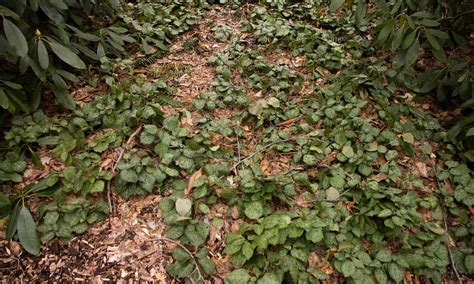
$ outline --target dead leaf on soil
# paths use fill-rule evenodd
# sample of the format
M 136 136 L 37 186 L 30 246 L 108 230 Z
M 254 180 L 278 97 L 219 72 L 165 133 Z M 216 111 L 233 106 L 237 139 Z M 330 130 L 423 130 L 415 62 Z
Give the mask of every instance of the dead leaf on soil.
M 202 176 L 202 168 L 200 169 L 194 173 L 193 174 L 190 178 L 188 182 L 187 186 L 185 190 L 185 195 L 189 195 L 192 189 L 193 183 L 194 181 Z

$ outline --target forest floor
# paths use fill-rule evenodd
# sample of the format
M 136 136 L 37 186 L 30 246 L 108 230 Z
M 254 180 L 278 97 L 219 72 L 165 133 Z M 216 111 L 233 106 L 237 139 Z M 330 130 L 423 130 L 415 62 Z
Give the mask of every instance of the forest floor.
M 353 59 L 351 48 L 333 41 L 316 58 L 288 50 L 276 43 L 260 46 L 268 33 L 257 28 L 253 31 L 242 31 L 242 22 L 253 13 L 250 7 L 233 10 L 216 4 L 207 11 L 198 25 L 175 38 L 168 53 L 147 66 L 116 74 L 116 81 L 127 81 L 132 76 L 143 77 L 152 82 L 158 77 L 174 90 L 175 105 L 162 103 L 160 108 L 165 118 L 180 116 L 179 126 L 187 129 L 187 137 L 200 137 L 209 147 L 206 160 L 198 164 L 199 157 L 193 157 L 195 165 L 179 171 L 179 179 L 187 183 L 183 196 L 197 206 L 193 217 L 208 226 L 205 245 L 209 250 L 208 257 L 215 265 L 215 271 L 205 278 L 212 283 L 223 283 L 226 276 L 242 264 L 257 278 L 278 267 L 297 263 L 295 270 L 307 273 L 328 283 L 345 282 L 342 276 L 365 280 L 355 269 L 366 272 L 379 271 L 386 277 L 411 283 L 423 283 L 439 274 L 445 282 L 458 281 L 451 265 L 453 251 L 466 245 L 462 239 L 454 240 L 445 229 L 464 227 L 463 218 L 472 219 L 473 206 L 459 205 L 468 215 L 446 217 L 436 192 L 442 187 L 450 194 L 460 182 L 438 178 L 441 171 L 465 175 L 465 166 L 452 161 L 449 155 L 437 155 L 447 147 L 433 140 L 431 133 L 440 129 L 439 123 L 451 115 L 428 99 L 420 101 L 411 94 L 390 87 L 386 75 L 376 78 L 384 67 L 374 58 Z M 170 187 L 159 192 L 125 199 L 112 189 L 109 199 L 112 214 L 69 241 L 54 239 L 43 245 L 40 256 L 27 255 L 17 242 L 0 240 L 0 272 L 4 280 L 63 282 L 139 282 L 176 283 L 182 281 L 170 275 L 168 265 L 176 261 L 171 252 L 180 245 L 166 234 L 170 224 L 163 221 L 167 214 L 159 202 L 175 195 Z M 290 226 L 304 221 L 309 223 L 287 233 L 296 235 L 263 244 L 255 243 L 260 230 L 257 225 L 278 217 L 280 212 L 287 212 L 293 223 L 279 226 Z M 203 172 L 206 164 L 226 162 L 230 171 L 216 176 L 221 182 L 209 182 L 210 192 L 198 197 L 196 180 L 213 176 L 210 169 Z M 87 104 L 108 92 L 108 87 L 81 86 L 71 93 L 80 104 Z M 121 162 L 123 147 L 112 147 L 101 154 L 101 170 L 112 171 Z M 129 140 L 126 147 L 149 149 L 143 138 L 144 127 L 140 124 L 122 140 Z M 245 250 L 223 251 L 233 243 L 226 239 L 230 233 L 244 237 L 253 248 L 249 255 Z M 280 246 L 291 252 L 291 262 L 271 262 L 271 251 Z M 41 158 L 49 170 L 65 166 L 46 151 Z M 45 176 L 45 170 L 30 168 L 25 173 L 24 180 L 33 181 Z M 351 61 L 373 64 L 369 71 L 349 71 Z M 192 236 L 180 240 L 194 253 Z M 241 108 L 236 98 L 244 94 L 250 103 Z M 271 263 L 263 265 L 252 256 L 264 256 Z M 390 251 L 393 260 L 386 261 L 379 251 Z M 319 244 L 324 234 L 326 240 L 323 246 L 308 246 L 309 240 Z M 238 61 L 235 52 L 246 54 L 247 63 Z M 267 19 L 268 23 L 257 23 L 270 30 L 276 24 Z M 226 187 L 237 192 L 237 197 L 227 197 Z M 355 38 L 361 41 L 347 45 L 364 45 L 365 39 Z M 267 233 L 270 240 L 279 230 Z M 419 266 L 411 263 L 416 254 Z M 215 91 L 218 95 L 201 96 Z M 300 241 L 303 232 L 308 240 Z M 234 66 L 225 61 L 233 58 Z M 277 31 L 283 38 L 286 31 Z M 311 225 L 316 218 L 321 223 Z M 468 282 L 469 276 L 460 276 Z

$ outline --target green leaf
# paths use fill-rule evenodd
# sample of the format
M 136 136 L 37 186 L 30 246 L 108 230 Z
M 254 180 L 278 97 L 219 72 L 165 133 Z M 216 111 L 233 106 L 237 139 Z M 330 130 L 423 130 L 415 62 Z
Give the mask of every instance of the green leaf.
M 392 258 L 390 251 L 386 249 L 382 249 L 378 251 L 375 257 L 378 260 L 382 262 L 389 262 L 393 259 Z
M 407 49 L 412 45 L 416 38 L 416 34 L 417 34 L 416 30 L 413 31 L 407 35 L 403 41 L 402 45 L 402 49 Z
M 347 260 L 343 262 L 341 266 L 341 272 L 343 273 L 344 277 L 348 277 L 352 276 L 355 272 L 355 266 L 353 262 L 349 260 Z
M 0 106 L 4 107 L 3 108 L 8 110 L 12 108 L 14 106 L 11 103 L 10 99 L 8 97 L 5 92 L 1 87 L 0 89 Z
M 27 55 L 28 51 L 28 45 L 25 37 L 22 32 L 14 23 L 9 20 L 5 18 L 3 20 L 3 24 L 5 35 L 7 39 L 10 44 L 15 50 L 16 54 L 21 57 L 23 57 Z
M 190 199 L 184 198 L 180 198 L 175 201 L 176 210 L 181 216 L 185 216 L 189 214 L 191 211 L 192 206 L 192 202 Z
M 404 278 L 404 270 L 397 264 L 393 262 L 388 265 L 388 273 L 393 280 L 397 283 L 402 282 Z
M 49 44 L 53 52 L 63 61 L 73 67 L 79 69 L 86 69 L 86 66 L 84 62 L 80 59 L 78 55 L 73 52 L 68 48 L 55 41 L 51 39 L 49 39 Z
M 10 213 L 11 207 L 12 205 L 10 200 L 7 195 L 3 194 L 5 193 L 0 192 L 0 219 L 6 217 Z
M 307 165 L 312 166 L 317 165 L 318 159 L 317 160 L 316 156 L 309 154 L 307 154 L 303 156 L 303 162 Z
M 207 258 L 199 258 L 197 261 L 200 266 L 205 273 L 205 274 L 210 275 L 213 273 L 214 273 L 216 267 L 213 261 Z
M 20 210 L 19 213 L 17 226 L 18 228 L 18 237 L 20 242 L 25 250 L 34 255 L 38 255 L 40 250 L 40 241 L 36 229 L 36 225 L 30 212 L 27 208 L 23 206 Z
M 16 205 L 15 205 L 9 216 L 7 224 L 6 233 L 6 239 L 12 239 L 15 235 L 17 231 L 18 228 L 17 223 L 18 225 L 19 210 L 20 212 L 18 204 Z
M 306 239 L 314 243 L 318 243 L 323 240 L 324 237 L 323 232 L 321 228 L 310 228 L 306 233 Z
M 344 0 L 331 0 L 330 8 L 330 12 L 333 12 L 340 8 L 344 3 Z
M 102 180 L 95 180 L 95 181 L 89 191 L 90 193 L 94 193 L 103 192 L 103 191 L 105 188 L 105 182 Z
M 428 40 L 428 41 L 432 47 L 436 50 L 441 50 L 442 48 L 438 41 L 434 36 L 428 29 L 425 34 Z
M 58 145 L 60 142 L 60 137 L 58 136 L 44 136 L 46 137 L 42 137 L 38 139 L 37 138 L 37 143 L 41 145 Z
M 16 183 L 22 182 L 22 177 L 21 175 L 17 173 L 13 173 L 5 172 L 0 170 L 0 181 L 9 181 L 18 182 Z
M 336 201 L 338 200 L 340 196 L 339 192 L 336 188 L 332 187 L 330 187 L 330 188 L 326 190 L 326 199 L 329 201 Z
M 123 180 L 127 182 L 134 183 L 138 182 L 138 177 L 137 173 L 133 170 L 124 170 L 120 172 L 120 176 Z
M 274 272 L 270 272 L 268 273 L 267 273 L 261 278 L 257 281 L 257 284 L 278 284 L 282 282 L 280 281 L 279 281 L 278 277 Z
M 185 231 L 185 235 L 193 246 L 197 247 L 205 243 L 209 233 L 209 229 L 207 225 L 203 222 L 199 222 L 195 224 L 190 224 L 186 226 Z
M 474 255 L 469 255 L 465 257 L 464 262 L 466 268 L 468 272 L 468 273 L 473 274 L 474 272 Z
M 407 51 L 405 61 L 407 65 L 411 65 L 415 63 L 417 61 L 419 54 L 420 45 L 418 39 L 416 39 Z
M 39 40 L 37 45 L 38 53 L 38 60 L 40 64 L 40 65 L 43 69 L 47 69 L 49 65 L 49 57 L 48 52 L 45 45 L 42 40 Z
M 346 157 L 350 158 L 354 157 L 355 154 L 352 147 L 347 145 L 342 148 L 342 152 Z
M 243 269 L 236 269 L 227 275 L 225 282 L 227 284 L 248 284 L 250 280 L 251 277 L 247 271 Z
M 466 133 L 466 137 L 474 136 L 474 127 L 471 127 Z
M 246 206 L 244 212 L 246 216 L 250 219 L 256 220 L 256 219 L 260 218 L 263 214 L 263 208 L 261 203 L 259 202 L 252 202 L 247 205 Z
M 365 164 L 360 164 L 358 167 L 358 169 L 359 173 L 360 173 L 365 176 L 369 176 L 372 172 L 372 167 L 369 166 Z

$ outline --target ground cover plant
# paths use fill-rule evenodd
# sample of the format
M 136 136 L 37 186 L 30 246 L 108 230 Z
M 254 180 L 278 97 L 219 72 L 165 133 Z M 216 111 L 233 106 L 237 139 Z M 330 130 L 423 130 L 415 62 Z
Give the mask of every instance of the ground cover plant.
M 472 47 L 469 36 L 470 1 L 454 6 L 442 1 L 285 1 L 136 1 L 132 3 L 83 1 L 46 1 L 0 2 L 3 32 L 0 36 L 0 46 L 7 46 L 0 58 L 14 58 L 5 69 L 25 74 L 0 80 L 0 104 L 6 111 L 0 151 L 0 216 L 5 237 L 1 273 L 5 278 L 110 281 L 118 280 L 197 283 L 416 283 L 469 282 L 474 274 L 473 221 L 474 189 L 472 108 L 473 104 Z M 86 31 L 79 15 L 93 13 L 89 4 L 97 7 Z M 44 31 L 34 33 L 34 27 L 22 19 L 33 15 Z M 24 83 L 34 72 L 35 84 Z

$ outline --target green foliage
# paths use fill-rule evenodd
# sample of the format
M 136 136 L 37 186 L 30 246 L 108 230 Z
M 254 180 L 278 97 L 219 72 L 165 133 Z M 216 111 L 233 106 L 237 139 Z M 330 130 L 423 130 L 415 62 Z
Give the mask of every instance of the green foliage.
M 68 94 L 69 82 L 76 83 L 80 80 L 75 74 L 87 68 L 88 63 L 108 63 L 111 58 L 125 55 L 127 45 L 136 45 L 139 39 L 141 48 L 147 53 L 151 53 L 152 48 L 159 48 L 153 54 L 137 60 L 136 66 L 144 66 L 163 54 L 171 38 L 187 30 L 197 22 L 198 17 L 194 10 L 195 5 L 186 1 L 177 1 L 173 4 L 150 3 L 124 4 L 119 1 L 97 1 L 93 0 L 81 1 L 39 1 L 0 2 L 0 14 L 3 20 L 0 35 L 0 58 L 5 63 L 0 70 L 0 106 L 12 113 L 35 111 L 39 106 L 44 90 L 48 89 L 53 92 L 57 102 L 73 111 L 76 107 L 74 100 Z
M 367 6 L 367 1 L 259 1 L 245 4 L 240 30 L 218 24 L 212 31 L 223 47 L 209 58 L 209 65 L 215 68 L 215 77 L 209 92 L 197 94 L 191 111 L 174 98 L 173 79 L 187 71 L 186 66 L 168 65 L 149 73 L 154 78 L 133 74 L 133 67 L 145 66 L 163 54 L 170 39 L 197 23 L 201 13 L 191 1 L 141 1 L 125 6 L 118 17 L 123 21 L 85 35 L 72 29 L 76 33 L 121 54 L 120 46 L 129 40 L 126 26 L 140 42 L 146 55 L 136 60 L 112 60 L 112 50 L 100 58 L 108 91 L 71 112 L 47 117 L 42 111 L 14 117 L 2 143 L 9 150 L 0 154 L 0 180 L 8 185 L 21 181 L 23 171 L 30 166 L 41 167 L 44 153 L 64 163 L 64 167 L 36 184 L 27 185 L 18 196 L 0 194 L 0 216 L 8 216 L 7 238 L 17 238 L 28 251 L 37 254 L 40 242 L 56 237 L 69 239 L 108 215 L 104 192 L 108 184 L 125 198 L 159 192 L 163 194 L 159 206 L 166 226 L 166 238 L 180 242 L 172 252 L 173 261 L 166 266 L 171 276 L 198 283 L 215 272 L 214 258 L 223 251 L 208 251 L 224 236 L 226 253 L 236 269 L 227 275 L 225 283 L 315 283 L 336 278 L 350 283 L 403 282 L 408 272 L 426 281 L 441 282 L 450 264 L 449 248 L 460 274 L 472 273 L 474 227 L 471 216 L 474 177 L 469 166 L 458 159 L 459 150 L 470 151 L 472 120 L 468 115 L 462 125 L 448 130 L 433 116 L 417 106 L 418 99 L 400 95 L 408 89 L 417 94 L 437 91 L 440 98 L 452 96 L 466 101 L 464 111 L 469 111 L 472 85 L 471 66 L 453 60 L 413 80 L 419 46 L 442 58 L 438 45 L 448 50 L 456 36 L 438 21 L 438 10 L 421 14 L 411 1 L 372 1 L 376 6 Z M 79 48 L 75 49 L 56 38 L 61 47 L 40 38 L 37 49 L 39 67 L 63 61 L 69 70 L 83 67 L 69 49 L 86 63 Z M 376 52 L 372 26 L 380 37 L 384 29 L 390 29 L 381 44 L 389 52 L 397 52 L 395 64 L 390 64 Z M 8 41 L 17 43 L 11 53 L 24 54 L 22 39 L 7 21 Z M 103 167 L 103 159 L 114 151 L 122 154 L 116 168 Z M 27 201 L 32 195 L 49 202 L 30 214 Z M 183 46 L 186 52 L 199 46 L 199 37 L 191 37 Z M 0 85 L 18 88 L 14 81 L 2 80 Z M 431 84 L 433 76 L 442 80 L 442 86 Z M 23 27 L 10 16 L 6 16 L 16 27 Z M 35 218 L 40 222 L 36 231 Z

